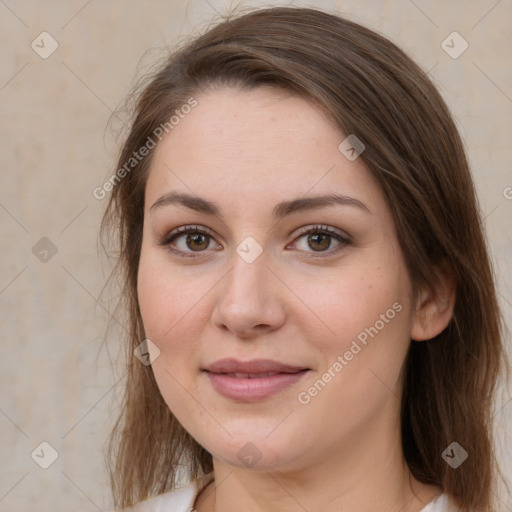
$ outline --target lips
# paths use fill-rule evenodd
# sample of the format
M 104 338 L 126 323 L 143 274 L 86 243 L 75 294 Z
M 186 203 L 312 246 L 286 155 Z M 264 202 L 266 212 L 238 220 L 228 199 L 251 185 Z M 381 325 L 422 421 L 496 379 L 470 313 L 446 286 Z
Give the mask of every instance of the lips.
M 271 360 L 240 361 L 233 359 L 221 359 L 203 369 L 214 389 L 223 396 L 234 400 L 250 402 L 265 399 L 282 391 L 300 380 L 310 369 L 304 367 L 286 364 Z
M 277 362 L 272 360 L 261 359 L 243 362 L 230 358 L 219 360 L 205 368 L 205 370 L 211 373 L 237 374 L 256 375 L 268 374 L 287 373 L 294 373 L 302 370 L 306 370 L 307 368 L 299 366 L 294 366 Z

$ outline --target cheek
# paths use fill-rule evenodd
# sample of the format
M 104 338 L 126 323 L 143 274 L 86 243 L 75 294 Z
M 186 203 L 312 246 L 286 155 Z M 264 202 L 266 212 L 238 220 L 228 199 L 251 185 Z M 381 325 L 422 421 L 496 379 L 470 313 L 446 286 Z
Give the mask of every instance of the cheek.
M 203 294 L 196 286 L 192 286 L 190 279 L 173 270 L 169 264 L 150 251 L 142 250 L 138 274 L 138 298 L 145 334 L 160 349 L 160 354 L 152 364 L 152 368 L 157 384 L 164 399 L 170 409 L 188 415 L 190 395 L 195 393 L 195 383 L 191 369 L 197 367 L 197 341 L 200 337 L 198 331 L 200 323 L 197 318 L 203 313 L 200 299 Z
M 197 372 L 201 362 L 201 342 L 205 326 L 209 325 L 209 292 L 214 284 L 206 275 L 194 276 L 190 270 L 173 266 L 165 255 L 151 249 L 142 250 L 138 274 L 138 298 L 145 334 L 160 349 L 160 355 L 152 364 L 154 375 L 163 397 L 170 409 L 188 414 L 190 394 L 196 394 Z
M 138 275 L 138 300 L 146 335 L 151 339 L 164 351 L 172 344 L 179 343 L 183 330 L 199 324 L 189 322 L 192 317 L 196 319 L 204 312 L 203 300 L 208 284 L 207 280 L 194 278 L 185 271 L 174 268 L 168 261 L 165 256 L 155 251 L 142 249 Z
M 395 263 L 389 266 L 380 264 L 352 266 L 329 281 L 325 281 L 321 289 L 315 288 L 306 295 L 308 304 L 321 320 L 309 324 L 305 321 L 302 327 L 310 345 L 315 345 L 322 358 L 317 377 L 324 375 L 329 391 L 317 400 L 317 405 L 324 400 L 341 399 L 355 407 L 361 407 L 361 398 L 368 405 L 378 400 L 391 389 L 399 393 L 399 375 L 410 343 L 409 290 L 407 283 L 400 275 L 405 271 Z M 321 382 L 318 387 L 323 389 Z
M 387 268 L 367 266 L 359 270 L 353 267 L 347 268 L 347 272 L 338 272 L 336 276 L 323 282 L 321 286 L 311 286 L 315 283 L 306 283 L 305 288 L 297 293 L 306 298 L 305 302 L 316 318 L 315 322 L 310 325 L 320 334 L 327 334 L 329 339 L 338 340 L 338 344 L 343 345 L 355 338 L 362 332 L 376 324 L 379 332 L 389 332 L 393 329 L 394 335 L 406 326 L 402 321 L 407 315 L 403 313 L 408 302 L 408 290 L 401 282 L 396 273 Z M 400 308 L 398 305 L 393 308 L 394 303 L 400 303 Z M 311 339 L 319 338 L 317 334 Z M 401 309 L 399 316 L 397 309 Z M 402 317 L 397 321 L 398 316 Z

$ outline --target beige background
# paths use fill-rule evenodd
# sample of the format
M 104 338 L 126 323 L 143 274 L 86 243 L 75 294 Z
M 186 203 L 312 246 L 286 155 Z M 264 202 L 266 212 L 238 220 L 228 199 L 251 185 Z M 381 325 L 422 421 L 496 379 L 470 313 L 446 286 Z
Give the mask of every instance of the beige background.
M 108 510 L 111 504 L 103 458 L 103 445 L 116 408 L 115 397 L 122 387 L 122 368 L 112 368 L 107 351 L 100 347 L 107 323 L 109 304 L 97 300 L 108 269 L 100 260 L 96 245 L 99 222 L 106 201 L 96 201 L 91 192 L 114 170 L 115 138 L 107 123 L 113 110 L 124 98 L 137 72 L 161 53 L 147 50 L 171 45 L 181 37 L 194 34 L 215 16 L 229 12 L 230 2 L 219 0 L 189 0 L 136 2 L 132 0 L 56 1 L 0 0 L 0 155 L 1 177 L 0 197 L 1 247 L 0 299 L 2 354 L 0 361 L 0 512 L 69 510 L 84 511 Z M 500 299 L 509 327 L 512 319 L 512 263 L 511 259 L 512 177 L 511 169 L 512 79 L 510 52 L 512 45 L 512 4 L 511 0 L 453 1 L 364 0 L 326 1 L 313 4 L 342 13 L 387 35 L 412 55 L 432 77 L 453 110 L 467 146 L 483 210 L 491 248 L 500 284 Z M 498 448 L 507 478 L 512 477 L 512 403 L 506 395 L 499 406 L 500 442 Z M 458 59 L 451 58 L 440 45 L 451 32 L 458 31 L 470 46 Z M 58 49 L 44 60 L 30 46 L 44 30 L 58 42 Z M 59 455 L 49 469 L 42 469 L 30 456 L 39 461 L 50 461 L 51 450 L 38 444 L 46 440 Z M 283 5 L 287 2 L 240 2 L 245 6 Z M 33 248 L 43 236 L 49 238 L 57 251 L 53 256 L 47 241 Z M 110 339 L 110 356 L 115 359 L 117 339 Z M 298 0 L 294 5 L 309 5 Z

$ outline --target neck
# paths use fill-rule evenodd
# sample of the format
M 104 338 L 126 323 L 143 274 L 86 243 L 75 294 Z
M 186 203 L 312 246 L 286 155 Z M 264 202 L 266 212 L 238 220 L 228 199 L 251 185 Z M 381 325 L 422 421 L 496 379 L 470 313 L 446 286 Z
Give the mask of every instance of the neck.
M 412 477 L 402 453 L 399 422 L 389 422 L 389 417 L 371 424 L 363 431 L 359 430 L 354 438 L 345 440 L 341 449 L 329 451 L 329 457 L 314 454 L 317 458 L 298 468 L 281 468 L 277 471 L 258 471 L 243 469 L 214 458 L 215 481 L 199 497 L 195 505 L 196 512 L 231 512 L 234 508 L 248 512 L 323 512 L 335 510 L 339 512 L 365 512 L 377 510 L 384 512 L 418 512 L 442 492 L 438 487 L 422 484 Z

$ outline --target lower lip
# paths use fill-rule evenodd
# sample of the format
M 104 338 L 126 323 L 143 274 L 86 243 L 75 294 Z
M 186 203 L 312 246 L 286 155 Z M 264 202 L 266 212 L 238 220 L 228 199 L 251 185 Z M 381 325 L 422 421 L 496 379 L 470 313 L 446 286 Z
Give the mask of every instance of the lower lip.
M 223 396 L 231 399 L 248 402 L 261 400 L 276 394 L 298 382 L 309 370 L 304 370 L 296 373 L 281 373 L 271 376 L 251 379 L 247 378 L 238 378 L 224 374 L 218 374 L 205 372 L 209 379 L 214 389 Z

